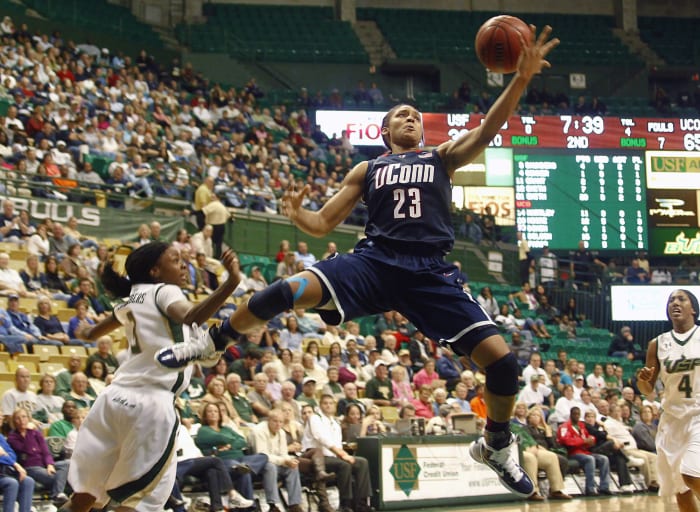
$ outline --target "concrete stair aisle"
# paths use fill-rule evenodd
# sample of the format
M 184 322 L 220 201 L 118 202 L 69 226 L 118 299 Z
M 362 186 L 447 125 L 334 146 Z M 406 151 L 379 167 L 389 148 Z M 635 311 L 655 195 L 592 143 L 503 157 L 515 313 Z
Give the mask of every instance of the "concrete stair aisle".
M 396 54 L 384 37 L 375 21 L 358 21 L 352 26 L 363 47 L 369 56 L 371 66 L 378 66 L 387 60 L 392 59 L 396 59 Z

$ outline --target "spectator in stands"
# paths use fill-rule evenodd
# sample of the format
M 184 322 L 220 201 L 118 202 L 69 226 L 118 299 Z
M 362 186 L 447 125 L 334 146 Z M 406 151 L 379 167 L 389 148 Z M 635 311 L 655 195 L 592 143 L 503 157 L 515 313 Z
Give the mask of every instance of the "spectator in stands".
M 67 253 L 69 248 L 76 241 L 67 235 L 66 236 L 62 223 L 54 222 L 52 229 L 52 235 L 50 238 L 50 250 L 51 254 L 55 255 L 60 262 Z
M 37 394 L 37 401 L 38 407 L 37 411 L 43 411 L 42 415 L 45 415 L 45 420 L 43 421 L 44 427 L 54 423 L 63 417 L 63 406 L 65 402 L 63 398 L 54 394 L 56 386 L 56 381 L 53 375 L 46 373 L 41 378 L 39 382 L 39 391 Z
M 402 406 L 410 402 L 414 397 L 412 386 L 407 374 L 405 367 L 401 365 L 394 365 L 391 369 L 392 390 L 394 399 L 397 403 L 397 405 Z M 354 384 L 350 383 L 349 384 L 354 386 Z
M 607 266 L 600 259 L 595 256 L 587 249 L 584 241 L 579 241 L 578 250 L 571 255 L 570 270 L 571 277 L 576 285 L 588 289 L 595 287 L 598 277 L 597 266 L 605 270 Z
M 78 339 L 70 338 L 63 328 L 61 322 L 56 315 L 52 314 L 52 309 L 51 300 L 45 296 L 40 296 L 37 302 L 37 308 L 38 312 L 34 319 L 34 324 L 39 330 L 43 338 L 42 344 L 52 344 L 57 346 L 68 345 L 76 345 L 83 346 L 84 342 Z
M 473 213 L 468 211 L 464 216 L 464 221 L 460 227 L 458 233 L 459 236 L 468 240 L 476 244 L 480 244 L 483 237 L 482 229 L 481 227 L 475 218 Z
M 470 401 L 470 406 L 472 410 L 480 419 L 487 420 L 487 415 L 486 404 L 484 400 L 484 384 L 477 382 L 474 387 L 475 395 Z
M 64 399 L 74 401 L 78 409 L 89 409 L 94 402 L 96 396 L 89 394 L 89 383 L 87 375 L 81 371 L 79 371 L 72 374 L 71 379 L 70 391 L 63 394 Z
M 499 308 L 498 303 L 492 294 L 491 288 L 487 286 L 482 288 L 478 296 L 477 295 L 477 300 L 487 313 L 492 319 L 499 315 Z
M 19 408 L 12 415 L 12 424 L 13 430 L 8 437 L 8 442 L 18 456 L 23 462 L 28 475 L 48 489 L 55 506 L 59 507 L 69 500 L 65 492 L 69 465 L 69 461 L 65 460 L 55 462 L 49 451 L 47 443 L 40 430 L 30 427 L 30 417 L 26 410 Z
M 256 416 L 261 419 L 267 418 L 273 406 L 273 399 L 267 388 L 269 380 L 266 374 L 261 372 L 254 375 L 253 380 L 253 388 L 247 395 Z
M 93 283 L 89 278 L 82 278 L 79 282 L 79 288 L 77 292 L 73 294 L 67 302 L 68 307 L 78 308 L 78 303 L 81 301 L 85 302 L 88 307 L 88 317 L 95 321 L 99 321 L 105 318 L 107 315 L 103 306 L 97 298 L 95 294 Z
M 325 455 L 325 465 L 328 470 L 335 473 L 340 497 L 340 512 L 367 512 L 371 509 L 367 502 L 372 493 L 369 477 L 369 469 L 367 460 L 361 457 L 349 455 L 342 447 L 342 434 L 341 429 L 334 415 L 336 406 L 333 397 L 325 395 L 321 397 L 321 414 L 310 416 L 305 427 L 302 445 L 304 449 L 313 448 L 322 448 Z
M 56 379 L 56 387 L 55 394 L 62 396 L 70 392 L 72 379 L 73 375 L 82 369 L 82 359 L 76 354 L 72 354 L 68 361 L 66 369 L 62 370 L 55 375 Z
M 625 494 L 633 493 L 635 489 L 632 483 L 631 476 L 627 466 L 630 459 L 623 451 L 624 446 L 621 442 L 609 437 L 604 425 L 596 419 L 596 412 L 588 410 L 584 415 L 585 423 L 588 433 L 595 438 L 596 442 L 590 451 L 603 455 L 607 457 L 611 465 L 618 472 L 620 489 Z
M 573 385 L 569 384 L 563 385 L 563 395 L 557 400 L 555 405 L 556 419 L 559 422 L 566 422 L 570 416 L 570 412 L 573 407 L 579 408 L 579 415 L 580 413 L 580 403 L 574 399 L 574 394 Z
M 22 232 L 19 225 L 19 216 L 14 207 L 14 202 L 8 198 L 3 201 L 2 210 L 3 212 L 0 218 L 0 239 L 7 242 L 18 243 L 22 243 Z
M 255 373 L 255 368 L 262 358 L 262 352 L 257 349 L 253 349 L 246 352 L 243 356 L 232 363 L 229 367 L 229 373 L 237 373 L 245 384 L 252 384 Z
M 248 507 L 253 505 L 253 500 L 246 500 L 235 490 L 226 466 L 222 459 L 215 457 L 204 457 L 185 427 L 181 424 L 178 431 L 177 446 L 178 461 L 176 475 L 178 486 L 182 486 L 184 478 L 191 475 L 205 481 L 210 501 L 209 511 L 218 512 L 225 510 L 221 499 L 222 494 L 227 494 L 228 506 L 235 509 Z M 179 499 L 179 496 L 174 496 Z
M 90 366 L 92 362 L 97 360 L 103 362 L 107 368 L 108 374 L 113 374 L 119 366 L 119 362 L 112 352 L 113 342 L 111 336 L 107 335 L 97 339 L 96 344 L 96 352 L 93 352 L 88 358 L 86 362 L 86 367 Z
M 44 223 L 38 224 L 35 232 L 27 239 L 26 248 L 30 255 L 41 257 L 44 261 L 50 252 L 50 241 L 48 235 L 48 226 Z
M 28 475 L 26 470 L 19 462 L 16 454 L 4 436 L 0 434 L 0 468 L 2 468 L 2 473 L 0 476 L 0 493 L 3 499 L 3 512 L 15 512 L 15 501 L 18 505 L 18 512 L 31 512 L 32 508 L 32 501 L 35 484 L 34 479 Z
M 7 315 L 11 318 L 12 326 L 10 330 L 11 334 L 24 336 L 25 340 L 25 344 L 32 345 L 35 343 L 51 345 L 61 345 L 62 343 L 52 340 L 43 335 L 37 326 L 31 323 L 28 315 L 24 313 L 20 310 L 19 299 L 19 295 L 13 294 L 8 296 L 7 309 Z
M 603 455 L 590 452 L 596 442 L 595 438 L 589 434 L 584 423 L 580 421 L 580 411 L 579 407 L 573 407 L 570 412 L 570 419 L 561 425 L 557 432 L 557 441 L 568 450 L 568 456 L 578 462 L 584 470 L 585 476 L 585 495 L 589 496 L 599 494 L 612 495 L 608 459 Z M 599 468 L 600 478 L 597 493 L 595 488 L 594 469 Z
M 609 437 L 621 444 L 623 452 L 629 457 L 642 459 L 645 462 L 640 466 L 640 470 L 644 476 L 647 486 L 651 488 L 658 487 L 657 464 L 657 455 L 651 452 L 638 449 L 637 444 L 629 429 L 621 421 L 620 407 L 617 403 L 613 402 L 609 404 L 609 409 L 606 414 L 601 406 L 601 413 L 606 416 L 603 421 L 605 428 L 608 433 Z M 604 401 L 600 401 L 602 406 Z
M 265 477 L 273 481 L 265 484 L 266 498 L 269 512 L 280 512 L 281 510 L 278 506 L 281 502 L 277 485 L 277 478 L 283 478 L 288 496 L 288 504 L 287 511 L 292 512 L 301 512 L 301 485 L 298 468 L 299 464 L 297 457 L 289 456 L 286 435 L 282 429 L 283 420 L 283 412 L 277 409 L 273 409 L 268 414 L 267 421 L 260 424 L 252 429 L 252 447 L 255 452 L 267 455 L 274 471 L 266 472 Z
M 309 252 L 307 243 L 303 241 L 299 241 L 297 245 L 297 250 L 295 253 L 295 257 L 296 261 L 303 262 L 304 268 L 308 268 L 313 265 L 317 261 L 315 256 Z
M 200 253 L 200 252 L 205 254 L 207 258 L 213 258 L 213 239 L 212 241 L 213 227 L 207 223 L 202 230 L 197 232 L 190 237 L 190 243 L 195 254 Z
M 551 429 L 544 420 L 543 412 L 536 407 L 529 410 L 527 414 L 527 423 L 524 430 L 519 433 L 530 438 L 537 446 L 535 455 L 538 459 L 538 467 L 540 458 L 547 459 L 551 459 L 546 461 L 549 470 L 547 473 L 550 485 L 550 491 L 549 498 L 557 500 L 567 500 L 572 498 L 564 492 L 564 485 L 563 478 L 568 472 L 568 460 L 565 454 L 566 450 L 559 445 L 556 440 Z M 551 453 L 556 457 L 559 471 L 557 475 L 556 467 L 550 457 L 543 453 Z M 532 447 L 528 449 L 532 452 Z
M 643 352 L 635 345 L 634 338 L 630 326 L 623 326 L 620 330 L 620 334 L 613 339 L 608 349 L 607 355 L 613 357 L 624 357 L 632 361 L 643 357 Z
M 46 295 L 48 292 L 42 288 L 42 274 L 39 268 L 39 260 L 37 256 L 30 254 L 26 259 L 26 266 L 19 274 L 28 292 L 32 292 L 41 295 Z
M 12 295 L 16 295 L 24 297 L 36 297 L 36 293 L 27 290 L 21 277 L 18 271 L 10 267 L 10 256 L 6 253 L 0 253 L 0 294 L 8 296 Z
M 230 428 L 222 424 L 222 417 L 218 407 L 214 404 L 208 404 L 203 408 L 202 417 L 202 425 L 198 431 L 195 442 L 204 455 L 214 455 L 223 459 L 226 464 L 237 478 L 235 482 L 238 491 L 248 500 L 253 499 L 253 490 L 251 473 L 241 474 L 239 468 L 243 465 L 247 465 L 255 475 L 259 475 L 274 474 L 274 468 L 269 464 L 267 455 L 262 454 L 244 455 L 244 451 L 248 448 L 248 443 L 244 437 Z M 273 480 L 276 487 L 276 479 L 263 480 L 268 487 Z M 270 488 L 269 493 L 275 493 Z
M 645 284 L 650 281 L 650 277 L 648 271 L 640 267 L 639 260 L 637 259 L 633 259 L 630 266 L 625 270 L 625 282 L 628 284 Z
M 233 373 L 229 373 L 225 378 L 226 388 L 228 395 L 228 400 L 233 405 L 234 413 L 230 417 L 238 417 L 242 421 L 248 424 L 258 423 L 258 417 L 256 416 L 251 403 L 242 390 L 242 381 L 240 375 Z
M 42 287 L 50 292 L 55 300 L 63 300 L 67 301 L 71 296 L 70 291 L 60 273 L 57 256 L 49 255 L 45 261 L 43 274 Z
M 431 386 L 427 384 L 419 386 L 417 398 L 413 399 L 411 402 L 415 409 L 415 416 L 429 419 L 434 416 L 433 404 L 433 390 Z
M 28 389 L 31 383 L 31 374 L 30 370 L 24 367 L 19 367 L 15 372 L 15 386 L 9 389 L 3 393 L 1 401 L 3 418 L 3 424 L 9 425 L 13 413 L 20 408 L 26 410 L 31 416 L 39 409 L 39 405 L 36 394 Z
M 415 388 L 420 388 L 424 383 L 432 387 L 434 382 L 440 379 L 440 375 L 435 371 L 436 365 L 435 360 L 431 358 L 427 358 L 424 363 L 423 368 L 414 374 L 413 383 Z
M 529 408 L 535 406 L 539 406 L 542 410 L 547 411 L 554 406 L 554 401 L 551 389 L 540 382 L 540 376 L 536 374 L 531 374 L 529 379 L 525 386 L 520 392 L 518 396 L 518 401 L 524 403 Z
M 631 432 L 637 444 L 638 449 L 653 453 L 657 452 L 655 439 L 657 434 L 657 427 L 654 422 L 654 413 L 653 408 L 649 405 L 645 405 L 641 407 L 640 421 L 636 422 Z

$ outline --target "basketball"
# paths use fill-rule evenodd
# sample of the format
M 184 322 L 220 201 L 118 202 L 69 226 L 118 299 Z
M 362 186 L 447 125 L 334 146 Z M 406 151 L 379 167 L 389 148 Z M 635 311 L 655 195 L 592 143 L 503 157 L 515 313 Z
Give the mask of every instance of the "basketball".
M 500 15 L 487 20 L 478 30 L 475 40 L 475 48 L 478 59 L 489 71 L 501 73 L 512 73 L 516 71 L 518 59 L 524 44 L 529 45 L 531 41 L 531 29 L 527 24 L 517 17 L 506 15 Z

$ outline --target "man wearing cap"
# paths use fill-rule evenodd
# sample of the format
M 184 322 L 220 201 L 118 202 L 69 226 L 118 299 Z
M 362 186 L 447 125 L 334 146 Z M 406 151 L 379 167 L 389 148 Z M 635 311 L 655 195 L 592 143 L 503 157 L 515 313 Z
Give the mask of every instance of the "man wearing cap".
M 608 349 L 608 356 L 615 357 L 625 357 L 631 361 L 642 358 L 642 352 L 636 346 L 634 342 L 634 337 L 629 326 L 623 326 L 620 331 L 620 335 L 613 339 Z
M 250 273 L 250 277 L 247 278 L 244 285 L 246 290 L 253 293 L 261 291 L 265 289 L 268 285 L 263 275 L 259 266 L 252 266 Z
M 308 376 L 303 378 L 302 385 L 302 393 L 295 399 L 302 403 L 307 404 L 311 406 L 316 410 L 318 409 L 318 403 L 316 399 L 316 379 L 310 376 Z
M 540 383 L 540 376 L 536 374 L 532 374 L 527 385 L 522 389 L 517 400 L 520 402 L 524 402 L 529 408 L 535 405 L 537 405 L 546 410 L 554 406 L 554 402 L 552 392 L 548 387 Z
M 375 376 L 367 382 L 365 390 L 365 396 L 372 399 L 375 405 L 382 406 L 390 406 L 395 405 L 392 382 L 388 377 L 388 369 L 386 363 L 381 359 L 377 359 L 373 364 Z

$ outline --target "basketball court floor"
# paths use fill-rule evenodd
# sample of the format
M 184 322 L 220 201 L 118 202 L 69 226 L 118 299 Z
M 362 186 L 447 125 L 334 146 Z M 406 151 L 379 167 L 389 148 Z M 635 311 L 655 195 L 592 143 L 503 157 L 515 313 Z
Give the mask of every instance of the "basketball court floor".
M 462 507 L 422 508 L 419 512 L 473 512 L 479 510 L 486 510 L 490 512 L 656 512 L 677 511 L 678 509 L 674 499 L 660 497 L 647 494 L 636 494 L 638 495 L 588 498 L 578 497 L 568 501 L 518 502 L 503 504 L 493 504 L 473 505 Z M 420 509 L 402 509 L 401 512 L 417 511 Z

